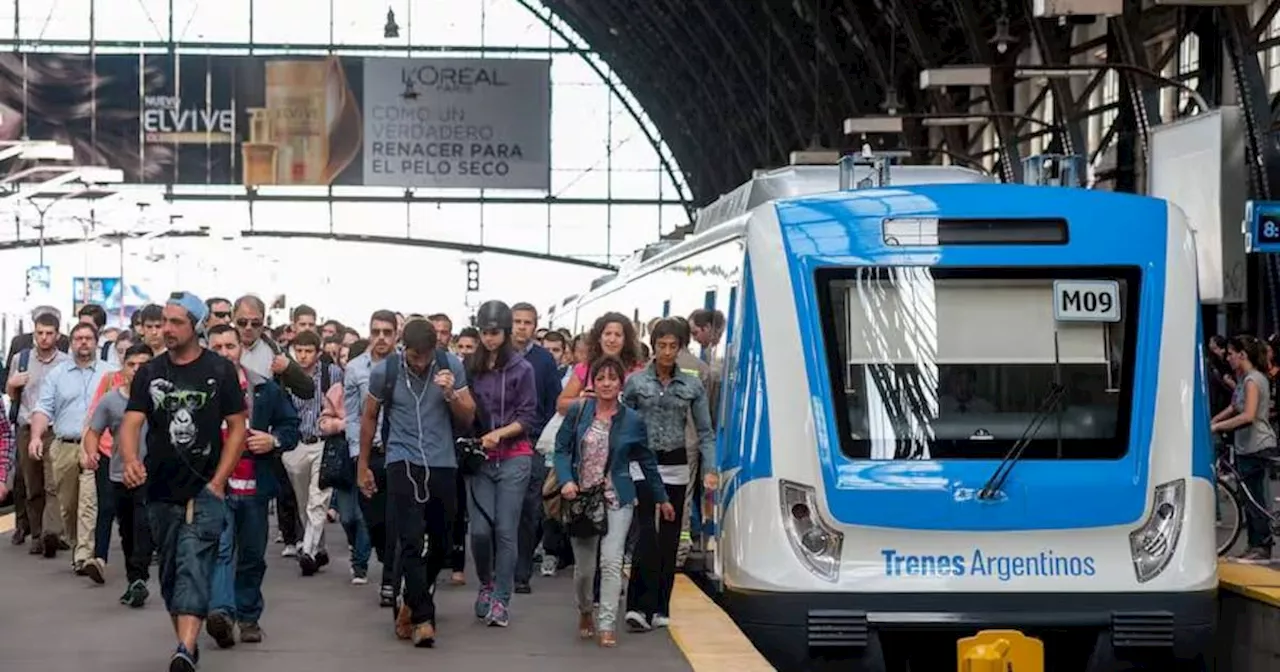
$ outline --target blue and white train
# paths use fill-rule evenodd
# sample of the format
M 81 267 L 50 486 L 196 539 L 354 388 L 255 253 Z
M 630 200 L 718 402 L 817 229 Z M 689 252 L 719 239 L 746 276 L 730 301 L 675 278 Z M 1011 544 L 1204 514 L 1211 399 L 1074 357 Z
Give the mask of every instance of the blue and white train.
M 728 316 L 717 446 L 720 475 L 715 566 L 727 611 L 779 669 L 901 669 L 954 661 L 956 639 L 985 628 L 1010 627 L 1045 638 L 1050 669 L 1128 670 L 1124 661 L 1157 659 L 1158 669 L 1211 669 L 1217 590 L 1212 459 L 1198 337 L 1200 330 L 1193 233 L 1181 211 L 1162 200 L 1084 189 L 995 184 L 979 173 L 953 168 L 896 167 L 888 187 L 839 191 L 835 167 L 793 167 L 760 176 L 701 212 L 694 235 L 640 260 L 555 309 L 553 324 L 582 330 L 606 310 L 634 316 L 637 322 L 716 306 Z

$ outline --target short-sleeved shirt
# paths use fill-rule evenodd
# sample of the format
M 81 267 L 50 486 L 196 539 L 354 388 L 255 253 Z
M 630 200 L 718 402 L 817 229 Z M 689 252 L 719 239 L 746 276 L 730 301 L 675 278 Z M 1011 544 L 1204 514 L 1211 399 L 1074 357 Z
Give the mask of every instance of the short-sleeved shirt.
M 389 437 L 383 437 L 387 452 L 386 464 L 402 461 L 421 466 L 443 468 L 457 468 L 450 410 L 439 387 L 432 381 L 438 370 L 433 359 L 425 375 L 420 377 L 410 371 L 402 354 L 393 358 L 399 367 L 393 390 L 389 415 Z M 386 365 L 393 359 L 384 359 L 372 367 L 369 379 L 368 394 L 383 404 L 387 375 Z M 446 354 L 454 379 L 454 390 L 467 388 L 466 374 L 461 360 L 452 354 Z
M 48 373 L 69 357 L 66 352 L 55 349 L 52 359 L 47 362 L 40 361 L 37 351 L 33 350 L 29 353 L 27 371 L 29 375 L 29 382 L 22 389 L 19 401 L 18 422 L 19 426 L 26 426 L 30 424 L 30 415 L 37 407 L 39 400 L 42 383 Z M 19 370 L 20 354 L 16 352 L 11 359 L 9 371 L 16 374 Z
M 89 421 L 89 427 L 101 436 L 108 430 L 113 437 L 118 433 L 128 405 L 128 399 L 120 388 L 116 388 L 108 391 L 98 402 Z M 119 451 L 114 451 L 110 457 L 109 468 L 109 479 L 113 482 L 123 482 L 123 461 Z M 143 439 L 139 444 L 139 459 L 145 459 L 146 451 L 146 443 Z M 140 438 L 145 438 L 148 431 L 144 422 Z
M 208 350 L 203 350 L 196 359 L 185 365 L 174 364 L 167 353 L 157 357 L 139 369 L 132 384 L 127 410 L 144 413 L 148 420 L 146 465 L 149 500 L 181 505 L 193 498 L 212 478 L 222 451 L 222 426 L 225 418 L 245 412 L 246 406 L 235 367 L 230 361 Z

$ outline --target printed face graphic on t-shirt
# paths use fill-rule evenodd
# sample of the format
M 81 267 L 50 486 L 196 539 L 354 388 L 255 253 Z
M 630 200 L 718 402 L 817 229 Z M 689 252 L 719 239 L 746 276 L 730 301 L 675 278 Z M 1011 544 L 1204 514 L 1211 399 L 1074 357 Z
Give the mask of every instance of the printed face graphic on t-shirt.
M 169 380 L 159 378 L 151 381 L 150 392 L 155 408 L 170 414 L 169 433 L 171 445 L 177 450 L 185 451 L 202 457 L 210 452 L 210 446 L 195 446 L 198 432 L 194 419 L 194 414 L 208 405 L 213 396 L 217 383 L 212 379 L 205 381 L 209 391 L 193 390 L 180 390 Z

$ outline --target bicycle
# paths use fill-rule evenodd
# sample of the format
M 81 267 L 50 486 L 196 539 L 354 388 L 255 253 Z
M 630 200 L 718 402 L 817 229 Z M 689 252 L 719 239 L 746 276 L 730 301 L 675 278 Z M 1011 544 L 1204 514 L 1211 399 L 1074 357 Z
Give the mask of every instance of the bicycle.
M 1243 486 L 1240 474 L 1235 465 L 1235 454 L 1229 442 L 1219 449 L 1215 465 L 1216 480 L 1215 493 L 1217 555 L 1221 557 L 1228 553 L 1237 542 L 1244 529 L 1246 505 L 1263 514 L 1269 520 L 1273 535 L 1280 532 L 1280 517 L 1267 506 L 1257 501 L 1251 493 Z

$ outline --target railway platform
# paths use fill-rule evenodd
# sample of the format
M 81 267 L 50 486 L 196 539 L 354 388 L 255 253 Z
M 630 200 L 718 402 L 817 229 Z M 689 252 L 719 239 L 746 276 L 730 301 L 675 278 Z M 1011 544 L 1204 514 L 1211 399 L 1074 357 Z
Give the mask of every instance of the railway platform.
M 617 649 L 607 650 L 577 639 L 570 575 L 534 579 L 533 594 L 514 596 L 510 628 L 487 628 L 471 615 L 476 579 L 469 575 L 467 586 L 455 587 L 443 583 L 438 587 L 439 635 L 435 649 L 416 649 L 393 636 L 391 610 L 378 607 L 377 585 L 351 586 L 345 544 L 332 543 L 333 564 L 314 577 L 302 578 L 293 562 L 280 557 L 281 545 L 270 544 L 264 591 L 267 605 L 262 624 L 266 637 L 262 643 L 221 650 L 203 633 L 201 639 L 201 672 L 223 672 L 247 669 L 270 669 L 276 672 L 345 672 L 396 669 L 446 669 L 455 672 L 560 672 L 577 669 L 607 669 L 613 672 L 687 672 L 772 670 L 721 610 L 686 578 L 680 577 L 673 598 L 671 627 L 642 634 L 619 633 Z M 27 547 L 9 545 L 6 533 L 0 554 L 0 669 L 11 672 L 89 669 L 95 672 L 140 672 L 166 669 L 173 636 L 152 578 L 153 597 L 143 609 L 128 609 L 116 601 L 125 588 L 121 565 L 113 563 L 104 586 L 70 574 L 68 553 L 51 560 L 28 556 Z M 0 534 L 12 528 L 12 516 L 0 517 Z M 342 540 L 342 530 L 333 524 L 330 539 Z M 373 559 L 370 576 L 381 570 Z

